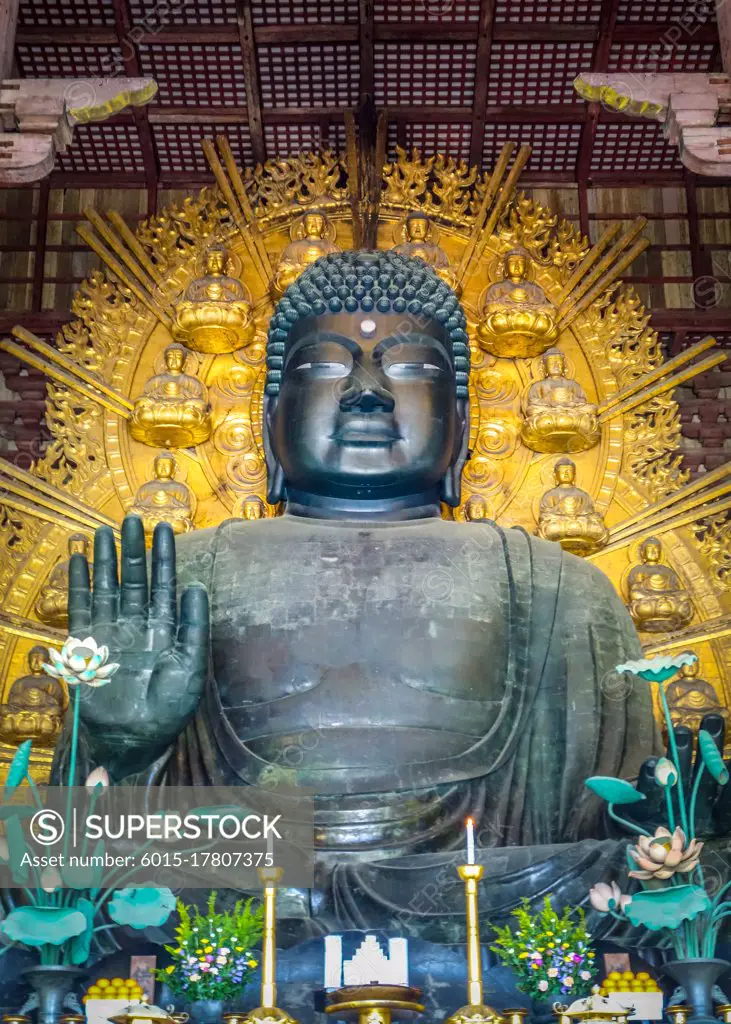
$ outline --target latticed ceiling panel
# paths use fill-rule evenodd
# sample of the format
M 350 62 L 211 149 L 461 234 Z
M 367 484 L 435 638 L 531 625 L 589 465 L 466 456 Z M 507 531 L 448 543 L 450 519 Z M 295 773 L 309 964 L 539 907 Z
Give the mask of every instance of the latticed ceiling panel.
M 252 18 L 255 25 L 288 24 L 305 24 L 358 22 L 358 4 L 352 0 L 276 0 L 252 0 Z
M 358 101 L 359 67 L 359 52 L 356 44 L 323 44 L 263 45 L 258 48 L 258 57 L 262 103 L 265 108 L 290 107 L 353 107 Z
M 52 0 L 21 0 L 18 14 L 19 24 L 24 27 L 31 26 L 101 25 L 114 25 L 115 22 L 113 0 Z
M 143 73 L 154 77 L 158 84 L 159 89 L 156 101 L 162 105 L 229 106 L 243 106 L 246 102 L 246 95 L 240 47 L 235 44 L 224 44 L 214 45 L 189 43 L 182 45 L 152 43 L 138 47 Z
M 527 23 L 540 22 L 558 22 L 585 23 L 598 19 L 601 12 L 601 0 L 566 0 L 558 4 L 553 0 L 497 0 L 495 18 L 497 22 Z
M 160 168 L 163 173 L 183 173 L 191 170 L 202 173 L 208 172 L 209 168 L 201 146 L 201 139 L 206 138 L 214 139 L 218 135 L 227 135 L 233 152 L 240 166 L 250 166 L 254 162 L 248 125 L 191 125 L 165 124 L 153 126 L 154 140 L 160 164 Z
M 533 149 L 525 172 L 555 172 L 560 173 L 573 172 L 576 167 L 581 136 L 581 124 L 487 124 L 485 131 L 485 138 L 483 152 L 483 166 L 488 169 L 492 168 L 505 142 L 513 141 L 519 144 L 529 143 Z
M 592 42 L 505 42 L 494 44 L 491 50 L 488 76 L 488 103 L 497 105 L 520 104 L 581 103 L 572 83 L 580 71 L 591 68 L 594 47 Z
M 443 123 L 406 123 L 405 128 L 404 148 L 410 153 L 414 147 L 418 148 L 422 153 L 428 155 L 440 153 L 449 156 L 458 161 L 468 161 L 470 148 L 471 125 L 467 123 L 453 122 Z M 395 159 L 398 136 L 395 126 L 389 132 L 388 146 L 390 159 Z
M 269 158 L 280 158 L 294 156 L 303 151 L 317 150 L 320 143 L 320 133 L 318 124 L 298 124 L 294 125 L 267 125 L 265 129 L 265 142 Z
M 177 3 L 173 0 L 168 3 L 152 4 L 143 0 L 128 0 L 133 23 L 142 24 L 166 23 L 185 24 L 208 24 L 213 25 L 236 24 L 236 0 L 195 0 L 195 3 Z
M 31 46 L 20 43 L 16 47 L 16 53 L 21 76 L 29 78 L 87 77 L 104 79 L 119 72 L 123 67 L 122 55 L 119 49 L 110 46 L 46 45 Z
M 480 0 L 375 0 L 374 9 L 375 20 L 387 22 L 422 22 L 427 21 L 452 22 L 478 22 L 480 10 Z
M 611 48 L 607 70 L 631 70 L 636 73 L 675 72 L 707 72 L 712 70 L 715 48 L 714 43 L 677 43 L 671 46 L 660 43 L 653 44 L 641 42 L 615 42 Z
M 476 69 L 476 43 L 376 43 L 374 53 L 376 102 L 383 105 L 467 106 L 471 106 L 474 96 Z
M 715 19 L 715 0 L 620 0 L 617 19 L 621 22 L 660 22 L 687 25 L 690 30 L 693 25 L 702 24 Z
M 681 166 L 676 147 L 669 144 L 663 136 L 661 125 L 637 123 L 598 124 L 591 160 L 591 171 L 627 173 L 677 170 Z
M 110 125 L 102 123 L 76 127 L 74 143 L 65 154 L 58 154 L 57 163 L 58 170 L 69 172 L 118 173 L 141 172 L 144 168 L 141 148 L 137 132 L 134 126 L 126 125 Z

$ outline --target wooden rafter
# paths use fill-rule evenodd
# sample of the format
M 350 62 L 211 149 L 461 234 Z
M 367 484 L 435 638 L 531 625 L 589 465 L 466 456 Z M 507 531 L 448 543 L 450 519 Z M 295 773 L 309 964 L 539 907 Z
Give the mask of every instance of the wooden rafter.
M 481 165 L 484 142 L 488 91 L 489 63 L 495 26 L 495 16 L 496 0 L 481 0 L 476 53 L 476 65 L 477 69 L 471 122 L 469 161 L 470 165 Z
M 260 80 L 251 8 L 251 0 L 236 0 L 237 40 L 241 50 L 247 101 L 247 115 L 255 164 L 263 164 L 266 159 L 266 150 L 263 124 Z
M 375 101 L 375 71 L 374 48 L 374 0 L 359 0 L 358 9 L 359 83 L 360 103 L 364 103 L 369 96 Z

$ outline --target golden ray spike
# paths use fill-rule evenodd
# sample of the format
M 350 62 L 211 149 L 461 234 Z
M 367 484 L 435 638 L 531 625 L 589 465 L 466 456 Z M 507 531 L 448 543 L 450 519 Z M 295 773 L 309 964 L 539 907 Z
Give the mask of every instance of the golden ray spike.
M 65 514 L 71 518 L 75 517 L 89 525 L 91 529 L 104 524 L 118 530 L 116 522 L 85 503 L 75 496 L 70 500 L 64 492 L 47 481 L 5 459 L 0 458 L 0 476 L 6 478 L 1 485 L 8 487 L 7 478 L 21 484 L 25 485 L 32 494 L 33 500 L 41 500 L 40 496 L 47 496 L 67 508 Z
M 610 537 L 615 533 L 623 532 L 628 527 L 644 520 L 662 510 L 667 509 L 693 495 L 706 490 L 707 488 L 731 474 L 731 461 L 697 478 L 671 494 L 657 501 L 619 523 L 610 532 Z
M 12 329 L 11 334 L 30 348 L 100 392 L 127 410 L 128 415 L 135 405 L 119 392 L 102 381 L 76 361 L 65 355 L 20 325 Z
M 70 531 L 79 531 L 80 523 L 68 517 L 63 513 L 45 507 L 25 498 L 10 493 L 10 486 L 6 485 L 6 489 L 0 498 L 0 505 L 13 509 L 40 521 L 61 527 Z M 80 524 L 85 526 L 88 524 Z
M 39 370 L 55 381 L 99 404 L 113 413 L 124 418 L 129 418 L 130 412 L 126 406 L 121 406 L 100 392 L 87 385 L 76 376 L 67 372 L 51 362 L 22 347 L 9 339 L 1 339 L 0 344 L 0 349 L 9 353 L 34 368 Z
M 680 512 L 676 515 L 672 514 L 668 517 L 661 517 L 644 521 L 635 531 L 628 532 L 619 539 L 610 543 L 599 551 L 586 557 L 590 560 L 623 548 L 628 545 L 641 534 L 648 533 L 655 535 L 660 535 L 671 530 L 676 530 L 705 518 L 713 516 L 731 508 L 731 495 L 708 505 L 703 504 L 697 505 L 685 512 Z
M 159 304 L 153 296 L 149 295 L 125 269 L 113 253 L 83 224 L 76 228 L 77 233 L 82 239 L 99 257 L 108 268 L 164 326 L 170 327 L 172 323 L 171 317 Z
M 154 298 L 158 292 L 158 287 L 157 283 L 138 262 L 135 256 L 112 228 L 102 218 L 93 208 L 88 207 L 84 209 L 85 217 L 114 254 L 120 259 L 134 276 L 142 288 Z
M 599 423 L 618 416 L 626 414 L 653 398 L 672 390 L 699 374 L 709 371 L 725 362 L 728 357 L 725 352 L 718 352 L 654 384 L 606 410 L 599 417 Z
M 264 271 L 268 279 L 272 278 L 274 272 L 252 207 L 246 193 L 244 183 L 226 135 L 218 135 L 216 139 L 217 146 L 245 219 L 258 253 Z
M 6 612 L 0 611 L 0 632 L 55 646 L 62 646 L 67 637 L 67 633 L 23 617 Z
M 250 229 L 221 162 L 213 142 L 209 139 L 203 139 L 201 143 L 205 155 L 238 229 L 242 236 L 249 255 L 264 285 L 268 290 L 271 274 L 263 264 Z
M 129 248 L 136 256 L 141 265 L 155 284 L 159 286 L 161 279 L 160 272 L 134 233 L 129 227 L 119 212 L 115 210 L 109 210 L 106 214 L 108 220 L 116 229 L 119 235 Z
M 563 300 L 558 311 L 560 316 L 565 316 L 592 287 L 599 280 L 611 269 L 622 253 L 630 247 L 647 224 L 646 218 L 642 217 L 636 219 L 631 228 L 615 242 L 609 250 L 594 267 L 592 271 L 581 278 Z
M 686 512 L 700 509 L 706 504 L 731 494 L 731 480 L 726 480 L 700 493 L 688 496 L 683 500 L 672 505 L 669 510 L 662 510 L 657 512 L 638 523 L 620 530 L 610 531 L 610 541 L 613 542 L 633 537 L 652 529 L 653 524 L 665 521 L 668 516 L 676 517 Z
M 563 314 L 558 326 L 559 330 L 565 330 L 580 313 L 586 309 L 610 287 L 651 243 L 649 239 L 643 239 L 637 243 L 597 281 L 595 285 L 574 305 L 569 305 L 567 312 Z
M 643 390 L 648 386 L 691 361 L 696 357 L 716 345 L 716 339 L 708 336 L 671 359 L 637 378 L 621 391 L 600 403 L 597 410 L 600 415 L 611 410 L 612 407 L 618 405 L 633 395 Z
M 30 514 L 48 521 L 77 530 L 81 528 L 87 529 L 93 532 L 99 524 L 82 513 L 75 512 L 67 503 L 50 498 L 14 480 L 2 478 L 3 493 L 0 503 L 11 505 L 14 502 L 20 502 L 23 510 Z
M 473 255 L 468 269 L 470 273 L 478 265 L 488 241 L 494 231 L 499 220 L 513 196 L 518 179 L 531 155 L 532 150 L 530 145 L 524 144 L 519 149 L 514 162 L 500 191 L 483 230 Z M 470 275 L 466 273 L 465 278 Z
M 501 183 L 506 173 L 515 146 L 515 142 L 506 142 L 503 147 L 487 184 L 484 197 L 474 221 L 470 236 L 459 266 L 457 274 L 457 280 L 461 283 L 466 275 L 485 220 L 498 192 Z
M 608 228 L 590 250 L 584 258 L 577 266 L 557 297 L 556 304 L 561 305 L 576 286 L 588 273 L 591 268 L 597 261 L 601 255 L 614 240 L 621 230 L 621 223 L 616 223 Z
M 685 630 L 682 634 L 678 634 L 656 642 L 654 637 L 643 645 L 643 654 L 653 655 L 683 647 L 691 647 L 698 643 L 731 636 L 731 623 L 727 614 L 723 614 L 696 626 Z

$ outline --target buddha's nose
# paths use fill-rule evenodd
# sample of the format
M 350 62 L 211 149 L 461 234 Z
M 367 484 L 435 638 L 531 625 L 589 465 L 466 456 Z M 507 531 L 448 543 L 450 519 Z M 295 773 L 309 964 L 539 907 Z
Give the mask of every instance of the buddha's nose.
M 392 412 L 394 408 L 394 398 L 386 386 L 369 373 L 365 373 L 359 368 L 352 372 L 344 383 L 340 396 L 340 407 L 342 411 L 351 411 L 356 410 L 369 413 L 378 411 Z

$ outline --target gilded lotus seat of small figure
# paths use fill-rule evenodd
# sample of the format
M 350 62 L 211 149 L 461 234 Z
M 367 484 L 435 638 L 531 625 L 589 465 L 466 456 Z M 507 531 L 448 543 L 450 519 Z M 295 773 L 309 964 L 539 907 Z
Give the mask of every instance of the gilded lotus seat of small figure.
M 53 567 L 36 600 L 35 613 L 43 623 L 57 628 L 66 629 L 68 625 L 68 587 L 69 559 L 75 553 L 81 554 L 88 558 L 89 552 L 89 542 L 86 536 L 82 534 L 74 534 L 69 537 L 67 544 L 69 558 L 59 563 Z
M 270 289 L 271 295 L 275 300 L 280 298 L 284 292 L 301 274 L 305 270 L 323 256 L 341 251 L 339 246 L 334 242 L 334 227 L 322 211 L 312 208 L 293 224 L 291 234 L 292 241 L 285 247 L 279 260 Z
M 636 627 L 643 632 L 655 633 L 674 632 L 689 624 L 693 616 L 693 609 L 689 594 L 682 586 L 678 575 L 670 566 L 661 564 L 662 548 L 659 540 L 652 537 L 645 539 L 639 551 L 643 562 L 632 569 L 628 578 L 629 610 Z
M 557 452 L 574 453 L 587 450 L 597 443 L 601 435 L 596 406 L 588 402 L 582 389 L 578 383 L 565 375 L 565 361 L 562 353 L 555 349 L 551 349 L 543 355 L 544 378 L 530 385 L 524 400 L 524 417 L 521 433 L 523 443 L 532 450 L 539 452 Z
M 193 529 L 194 501 L 192 493 L 185 483 L 174 479 L 176 467 L 175 459 L 168 453 L 162 453 L 155 458 L 153 466 L 154 479 L 142 484 L 136 494 L 130 513 L 139 516 L 142 520 L 146 537 L 151 538 L 155 528 L 160 523 L 168 523 L 175 534 L 187 533 Z
M 60 682 L 45 675 L 42 666 L 49 658 L 48 649 L 39 645 L 32 648 L 28 655 L 29 674 L 16 679 L 11 686 L 6 703 L 0 706 L 0 741 L 14 745 L 30 740 L 38 747 L 53 748 L 61 732 L 68 699 Z
M 527 278 L 529 271 L 528 256 L 519 250 L 508 254 L 504 261 L 506 277 L 488 288 L 481 303 L 480 316 L 477 330 L 480 346 L 497 357 L 518 358 L 528 358 L 541 354 L 555 342 L 559 334 L 556 311 L 546 297 L 542 288 Z
M 558 460 L 554 468 L 556 486 L 545 493 L 540 502 L 537 534 L 544 539 L 560 543 L 565 550 L 580 556 L 586 556 L 599 550 L 608 543 L 609 532 L 601 516 L 596 510 L 590 495 L 575 484 L 576 468 L 572 460 L 567 458 Z
M 166 371 L 154 376 L 148 381 L 141 396 L 135 401 L 130 423 L 130 435 L 136 440 L 153 447 L 180 448 L 188 447 L 205 442 L 211 435 L 211 418 L 204 385 L 194 377 L 183 372 L 185 350 L 177 345 L 170 345 L 164 352 Z
M 206 271 L 204 276 L 196 279 L 188 286 L 183 300 L 177 305 L 172 330 L 173 337 L 191 350 L 203 353 L 219 354 L 230 353 L 246 345 L 253 337 L 255 328 L 248 296 L 241 282 L 225 274 L 227 259 L 225 250 L 219 247 L 212 247 L 207 254 Z

